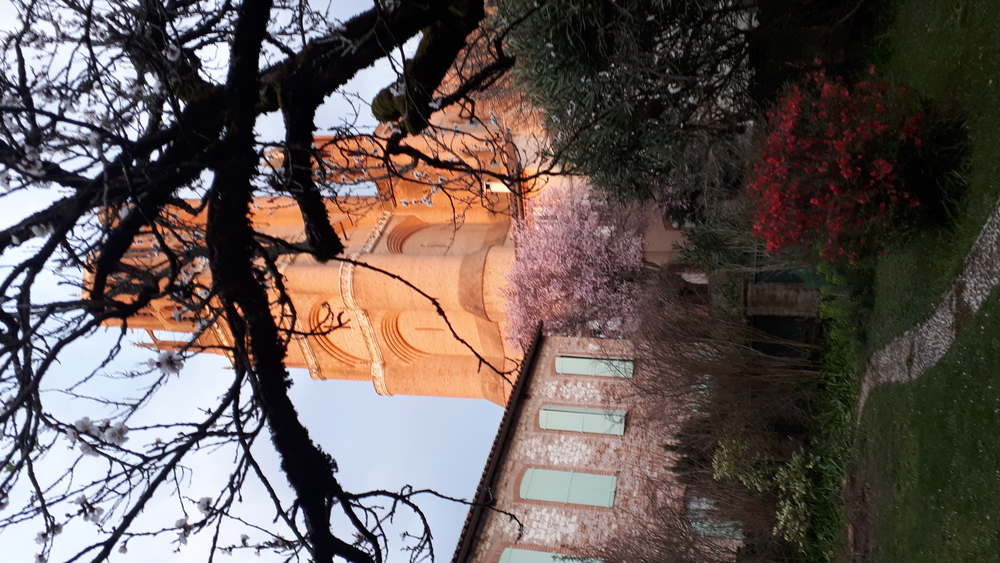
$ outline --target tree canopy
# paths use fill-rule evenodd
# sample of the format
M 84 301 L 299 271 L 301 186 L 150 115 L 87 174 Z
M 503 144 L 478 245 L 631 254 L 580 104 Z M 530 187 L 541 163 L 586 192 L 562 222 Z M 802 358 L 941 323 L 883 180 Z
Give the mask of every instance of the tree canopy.
M 375 136 L 345 124 L 334 132 L 336 140 L 366 138 L 388 173 L 399 173 L 395 155 L 458 169 L 469 165 L 423 153 L 406 140 L 429 129 L 432 113 L 468 103 L 469 95 L 490 85 L 513 64 L 498 40 L 477 30 L 484 15 L 482 0 L 381 0 L 342 23 L 304 2 L 277 0 L 138 0 L 123 3 L 68 0 L 13 1 L 16 17 L 2 32 L 0 155 L 6 202 L 25 195 L 38 209 L 0 231 L 4 268 L 0 278 L 0 465 L 0 526 L 37 521 L 40 562 L 58 554 L 67 561 L 103 561 L 133 538 L 166 535 L 178 546 L 200 531 L 212 536 L 212 556 L 236 549 L 275 549 L 286 560 L 382 562 L 390 549 L 385 527 L 399 510 L 413 510 L 422 526 L 410 535 L 414 560 L 433 553 L 430 532 L 413 498 L 417 490 L 348 492 L 337 479 L 337 462 L 312 441 L 288 396 L 289 375 L 283 363 L 296 313 L 283 288 L 276 256 L 305 252 L 319 261 L 336 260 L 344 249 L 323 202 L 345 186 L 317 180 L 317 108 L 341 90 L 358 71 L 399 53 L 404 42 L 421 35 L 417 56 L 402 63 L 374 111 L 391 126 Z M 67 381 L 56 374 L 70 349 L 104 324 L 120 324 L 119 345 L 131 318 L 160 298 L 175 302 L 180 314 L 225 324 L 234 341 L 226 351 L 235 367 L 228 389 L 198 419 L 173 421 L 156 428 L 168 437 L 140 445 L 137 438 L 155 433 L 130 428 L 131 418 L 179 369 L 189 351 L 164 352 L 140 372 L 110 373 L 116 345 L 97 366 Z M 142 519 L 156 497 L 172 496 L 184 506 L 185 459 L 205 446 L 231 453 L 234 470 L 217 495 L 196 501 L 198 514 L 151 527 Z M 273 503 L 268 542 L 227 544 L 219 539 L 219 528 L 247 480 L 257 479 Z M 305 241 L 280 241 L 260 233 L 250 219 L 253 198 L 268 194 L 292 197 L 305 225 Z M 92 480 L 46 466 L 58 440 L 68 440 L 77 453 L 102 458 L 106 471 Z M 294 498 L 282 499 L 250 450 L 267 429 Z M 92 540 L 69 551 L 55 551 L 64 524 L 79 519 L 99 525 Z M 139 389 L 127 399 L 88 395 L 80 389 L 99 376 Z M 48 391 L 54 386 L 101 412 L 105 420 L 56 409 Z M 280 114 L 284 139 L 262 139 L 256 128 L 261 115 Z M 159 250 L 156 261 L 145 264 L 134 260 L 140 238 Z M 207 217 L 203 232 L 178 221 L 180 211 Z M 350 167 L 319 176 L 361 181 Z M 447 70 L 458 59 L 458 78 L 441 87 Z M 473 50 L 478 56 L 466 65 L 462 58 Z
M 510 44 L 519 61 L 515 73 L 521 84 L 546 114 L 546 128 L 556 137 L 552 150 L 577 172 L 591 177 L 595 185 L 616 197 L 645 199 L 663 192 L 698 188 L 690 185 L 710 158 L 705 155 L 710 145 L 737 132 L 749 116 L 745 90 L 749 77 L 747 38 L 753 26 L 752 7 L 740 0 L 556 0 L 540 3 L 523 0 L 504 0 L 501 11 L 511 21 L 524 12 L 533 14 L 511 32 Z

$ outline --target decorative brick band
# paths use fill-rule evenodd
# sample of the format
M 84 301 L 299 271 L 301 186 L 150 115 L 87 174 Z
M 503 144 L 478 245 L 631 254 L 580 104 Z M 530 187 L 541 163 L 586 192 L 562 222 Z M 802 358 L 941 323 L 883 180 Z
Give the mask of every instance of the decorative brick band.
M 355 265 L 350 263 L 341 262 L 339 274 L 340 291 L 344 302 L 358 324 L 370 356 L 372 380 L 377 393 L 381 395 L 390 395 L 385 382 L 384 361 L 382 353 L 377 341 L 374 328 L 369 316 L 357 303 L 354 296 L 353 280 Z M 385 211 L 380 216 L 361 248 L 357 251 L 349 254 L 349 258 L 356 259 L 361 255 L 370 252 L 376 246 L 392 216 L 391 212 Z

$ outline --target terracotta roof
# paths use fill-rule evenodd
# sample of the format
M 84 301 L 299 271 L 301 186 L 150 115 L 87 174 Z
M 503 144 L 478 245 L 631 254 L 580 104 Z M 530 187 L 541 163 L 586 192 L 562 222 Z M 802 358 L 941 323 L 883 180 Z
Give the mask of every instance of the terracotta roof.
M 493 487 L 506 458 L 517 424 L 521 409 L 521 400 L 532 379 L 544 339 L 541 322 L 539 323 L 532 343 L 524 357 L 520 374 L 510 396 L 506 411 L 501 421 L 497 435 L 494 441 L 468 515 L 464 524 L 452 563 L 465 563 L 471 556 L 485 518 L 494 502 L 493 495 Z

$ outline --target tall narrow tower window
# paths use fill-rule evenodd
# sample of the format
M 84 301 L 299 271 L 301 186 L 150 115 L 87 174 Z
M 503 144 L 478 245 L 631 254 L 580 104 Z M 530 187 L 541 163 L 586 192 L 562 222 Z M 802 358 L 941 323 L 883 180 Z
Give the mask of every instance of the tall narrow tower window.
M 499 181 L 493 180 L 488 180 L 484 182 L 485 191 L 493 193 L 512 193 L 508 186 L 503 183 Z

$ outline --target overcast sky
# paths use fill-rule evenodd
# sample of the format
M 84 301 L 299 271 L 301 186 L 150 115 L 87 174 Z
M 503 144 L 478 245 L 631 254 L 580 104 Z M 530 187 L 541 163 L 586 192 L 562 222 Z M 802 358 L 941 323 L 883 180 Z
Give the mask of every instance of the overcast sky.
M 409 483 L 416 488 L 430 488 L 452 497 L 472 498 L 503 411 L 500 407 L 482 400 L 378 396 L 369 382 L 314 381 L 302 370 L 293 370 L 294 385 L 290 393 L 314 439 L 338 461 L 341 481 L 348 491 L 379 489 L 397 490 Z M 188 363 L 180 376 L 181 384 L 171 386 L 154 406 L 149 416 L 158 416 L 178 408 L 191 409 L 210 405 L 221 391 L 219 386 L 230 381 L 227 362 L 220 356 L 205 355 Z M 426 498 L 424 505 L 430 518 L 439 562 L 450 560 L 467 510 L 465 506 Z M 131 546 L 128 555 L 115 555 L 112 559 L 156 562 L 204 560 L 206 552 L 196 542 L 174 555 L 173 545 L 141 544 Z M 0 530 L 4 561 L 33 561 L 39 547 L 33 542 L 35 529 Z M 65 354 L 61 370 L 77 370 L 109 347 L 113 334 L 99 334 Z M 370 100 L 376 91 L 389 83 L 392 72 L 385 65 L 361 72 L 345 91 L 358 92 L 364 100 Z M 47 201 L 25 193 L 17 199 L 5 198 L 0 208 L 0 227 L 7 227 Z M 333 99 L 323 110 L 318 119 L 321 130 L 336 127 L 350 107 Z M 128 346 L 118 361 L 119 369 L 129 369 L 153 357 L 153 352 Z M 263 118 L 258 126 L 264 140 L 281 138 L 280 125 L 273 115 Z M 369 3 L 350 0 L 334 4 L 341 20 L 367 7 Z M 0 18 L 10 23 L 11 6 L 8 0 L 0 0 Z M 75 521 L 67 533 L 87 534 L 87 523 Z M 225 463 L 198 467 L 201 472 L 226 469 Z M 236 554 L 232 560 L 261 561 L 254 556 Z M 407 554 L 390 554 L 390 561 L 406 561 Z M 173 524 L 174 515 L 163 515 L 165 527 Z M 144 334 L 130 335 L 134 342 L 145 341 Z M 52 281 L 48 288 L 55 294 L 62 292 Z M 254 499 L 248 498 L 245 503 L 253 506 Z M 58 375 L 47 381 L 51 387 Z

